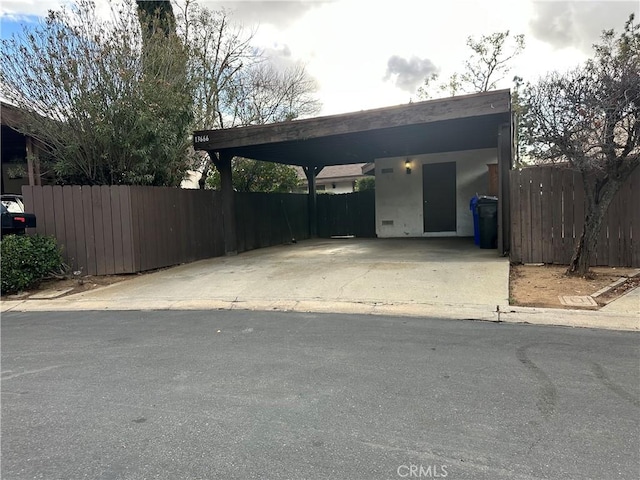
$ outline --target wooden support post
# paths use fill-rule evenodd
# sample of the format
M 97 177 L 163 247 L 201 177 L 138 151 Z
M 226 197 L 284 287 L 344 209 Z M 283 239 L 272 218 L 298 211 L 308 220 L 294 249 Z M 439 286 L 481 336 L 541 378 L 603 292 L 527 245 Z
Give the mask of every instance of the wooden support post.
M 510 207 L 510 173 L 513 163 L 513 141 L 511 125 L 509 122 L 498 127 L 498 229 L 498 237 L 497 241 L 498 253 L 505 256 L 510 250 L 510 232 L 511 228 Z
M 308 183 L 308 187 L 309 191 L 308 196 L 308 205 L 309 227 L 309 234 L 310 238 L 317 238 L 317 205 L 316 182 L 316 177 L 324 167 L 322 166 L 311 166 L 309 167 L 303 167 Z
M 41 186 L 41 176 L 40 163 L 40 159 L 38 154 L 38 150 L 35 150 L 36 153 L 34 159 L 34 165 L 35 185 L 37 186 Z
M 35 143 L 31 137 L 25 136 L 27 168 L 28 170 L 29 186 L 37 186 L 41 185 L 40 170 L 40 164 L 38 154 L 38 149 Z
M 33 157 L 33 143 L 31 137 L 27 136 L 25 137 L 27 166 L 28 172 L 29 186 L 34 186 L 35 184 L 34 166 Z
M 226 255 L 237 255 L 237 239 L 235 209 L 235 193 L 233 188 L 232 173 L 232 167 L 231 162 L 234 155 L 224 152 L 220 152 L 217 156 L 215 152 L 209 152 L 210 157 L 218 170 L 220 174 L 222 201 L 223 221 L 225 252 Z

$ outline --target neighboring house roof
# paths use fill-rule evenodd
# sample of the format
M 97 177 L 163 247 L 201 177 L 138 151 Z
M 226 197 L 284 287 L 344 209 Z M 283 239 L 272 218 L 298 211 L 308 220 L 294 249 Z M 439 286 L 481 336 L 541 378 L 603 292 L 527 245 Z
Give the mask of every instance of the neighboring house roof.
M 350 181 L 366 176 L 363 174 L 362 167 L 366 164 L 360 163 L 355 164 L 325 166 L 315 178 L 318 183 Z M 299 178 L 306 186 L 307 179 L 302 167 L 295 167 Z
M 362 166 L 362 173 L 365 175 L 375 175 L 375 164 L 374 162 L 370 162 L 365 164 Z

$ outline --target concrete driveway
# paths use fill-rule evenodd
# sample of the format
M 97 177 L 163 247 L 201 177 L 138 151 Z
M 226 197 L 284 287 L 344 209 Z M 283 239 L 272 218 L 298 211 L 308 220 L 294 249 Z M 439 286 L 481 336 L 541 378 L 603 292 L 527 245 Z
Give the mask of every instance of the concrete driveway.
M 494 250 L 481 250 L 470 239 L 449 238 L 445 239 L 318 239 L 246 252 L 236 256 L 208 259 L 143 275 L 103 288 L 50 301 L 30 302 L 29 310 L 146 309 L 242 308 L 260 310 L 283 310 L 358 313 L 383 313 L 417 315 L 449 313 L 454 306 L 458 317 L 494 319 L 497 305 L 508 305 L 508 259 L 499 257 Z

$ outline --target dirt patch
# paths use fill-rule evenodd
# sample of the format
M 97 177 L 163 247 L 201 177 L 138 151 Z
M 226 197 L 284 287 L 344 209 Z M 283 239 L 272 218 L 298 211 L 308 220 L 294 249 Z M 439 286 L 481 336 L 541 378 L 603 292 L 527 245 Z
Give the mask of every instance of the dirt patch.
M 550 265 L 512 265 L 510 272 L 510 305 L 572 309 L 576 306 L 566 306 L 562 304 L 560 297 L 567 296 L 573 297 L 590 296 L 624 277 L 625 281 L 607 293 L 594 297 L 599 306 L 591 308 L 597 309 L 640 285 L 640 277 L 628 278 L 638 273 L 637 269 L 627 268 L 597 267 L 592 269 L 592 274 L 587 277 L 565 276 L 566 266 Z
M 2 300 L 22 300 L 48 292 L 55 290 L 69 290 L 64 293 L 50 298 L 60 298 L 78 293 L 88 291 L 135 278 L 139 276 L 146 275 L 165 270 L 172 267 L 164 267 L 137 273 L 99 276 L 94 276 L 88 275 L 80 277 L 67 276 L 63 278 L 53 278 L 42 281 L 40 284 L 26 291 L 11 295 L 2 295 Z
M 2 295 L 2 300 L 15 300 L 19 299 L 23 300 L 35 295 L 54 290 L 62 290 L 71 289 L 61 295 L 55 297 L 58 298 L 106 286 L 136 277 L 136 274 L 131 274 L 129 275 L 88 276 L 77 278 L 49 279 L 41 282 L 38 286 L 17 294 L 11 295 Z

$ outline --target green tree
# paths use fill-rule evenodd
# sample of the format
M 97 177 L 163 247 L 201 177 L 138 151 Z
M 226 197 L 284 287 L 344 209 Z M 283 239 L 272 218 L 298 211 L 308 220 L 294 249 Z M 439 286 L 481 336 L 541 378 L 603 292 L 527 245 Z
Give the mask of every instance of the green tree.
M 564 74 L 552 73 L 538 83 L 527 87 L 523 95 L 523 132 L 529 145 L 527 153 L 539 162 L 565 165 L 580 172 L 584 181 L 585 201 L 584 227 L 578 239 L 567 273 L 585 275 L 589 272 L 590 257 L 595 250 L 602 223 L 610 204 L 618 190 L 640 163 L 640 29 L 632 14 L 618 37 L 613 30 L 603 32 L 601 43 L 594 45 L 595 56 L 580 68 Z
M 53 159 L 52 167 L 60 183 L 178 185 L 190 165 L 187 153 L 192 125 L 192 102 L 191 87 L 184 72 L 186 54 L 178 37 L 166 31 L 170 20 L 155 14 L 144 19 L 145 28 L 141 30 L 134 1 L 126 0 L 112 4 L 112 17 L 108 21 L 97 16 L 94 1 L 78 0 L 75 5 L 50 13 L 43 23 L 1 42 L 0 51 L 3 67 L 0 71 L 0 94 L 25 113 L 16 129 L 39 140 L 47 149 Z
M 299 186 L 300 182 L 294 167 L 282 164 L 269 162 L 257 161 L 240 157 L 235 157 L 232 164 L 233 170 L 233 182 L 234 190 L 240 192 L 252 192 L 289 193 L 295 190 Z M 220 189 L 220 177 L 219 173 L 216 169 L 207 179 L 207 187 L 215 189 Z
M 369 176 L 367 177 L 356 180 L 354 188 L 354 191 L 358 192 L 370 190 L 375 190 L 375 176 Z

